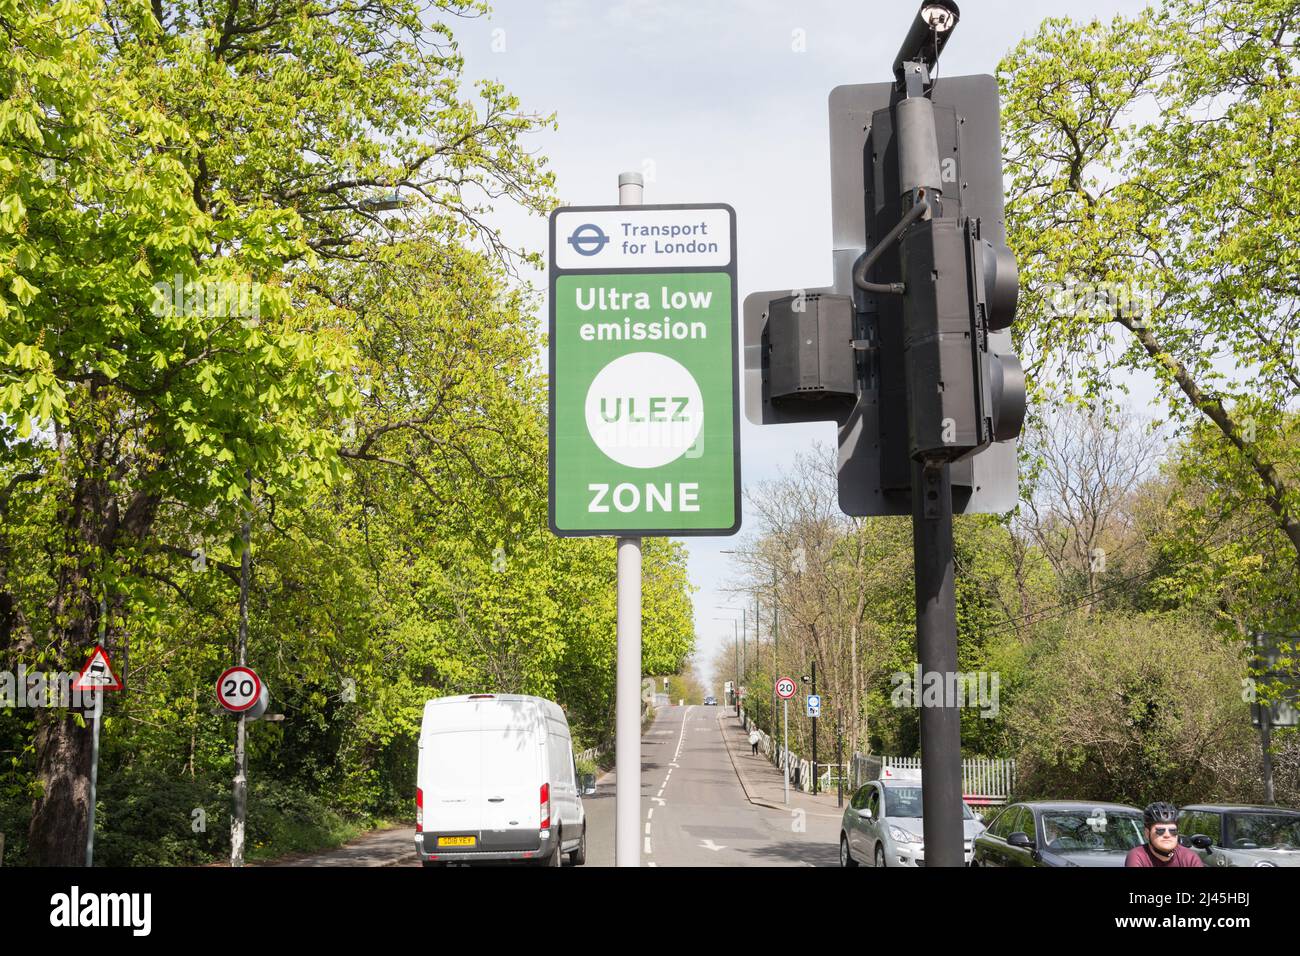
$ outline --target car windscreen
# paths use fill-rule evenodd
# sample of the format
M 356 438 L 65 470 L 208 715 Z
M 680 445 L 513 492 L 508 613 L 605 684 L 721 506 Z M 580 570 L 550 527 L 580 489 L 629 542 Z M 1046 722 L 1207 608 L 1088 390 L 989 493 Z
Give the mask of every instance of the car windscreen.
M 919 818 L 923 817 L 922 791 L 920 787 L 888 786 L 883 788 L 885 795 L 885 816 L 892 818 Z M 963 801 L 962 810 L 964 820 L 973 820 L 974 816 L 967 805 Z
M 1226 815 L 1223 846 L 1239 849 L 1274 848 L 1287 849 L 1300 849 L 1300 815 L 1263 813 L 1230 813 Z
M 1141 815 L 1098 810 L 1044 811 L 1042 817 L 1044 849 L 1060 852 L 1095 851 L 1126 851 L 1144 843 Z

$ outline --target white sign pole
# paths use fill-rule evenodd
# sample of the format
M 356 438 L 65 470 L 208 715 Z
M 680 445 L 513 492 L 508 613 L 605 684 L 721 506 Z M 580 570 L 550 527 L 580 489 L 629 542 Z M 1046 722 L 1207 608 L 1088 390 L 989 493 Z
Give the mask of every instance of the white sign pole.
M 784 801 L 787 806 L 789 803 L 789 768 L 788 764 L 789 760 L 788 741 L 788 710 L 789 700 L 783 698 L 783 724 L 784 746 L 783 761 L 784 791 Z
M 641 705 L 642 618 L 642 554 L 640 537 L 619 537 L 617 541 L 616 708 L 616 819 L 615 864 L 619 867 L 639 867 L 641 851 L 640 803 L 641 799 Z M 619 205 L 640 206 L 643 200 L 643 178 L 639 173 L 627 172 L 619 175 Z
M 233 809 L 231 827 L 231 866 L 235 868 L 244 866 L 245 834 L 247 807 L 247 768 L 246 739 L 247 717 L 246 712 L 240 712 L 238 717 L 235 754 L 235 776 L 233 782 Z M 246 514 L 242 529 L 242 542 L 238 636 L 238 665 L 242 667 L 247 665 L 248 606 L 251 570 L 251 516 Z

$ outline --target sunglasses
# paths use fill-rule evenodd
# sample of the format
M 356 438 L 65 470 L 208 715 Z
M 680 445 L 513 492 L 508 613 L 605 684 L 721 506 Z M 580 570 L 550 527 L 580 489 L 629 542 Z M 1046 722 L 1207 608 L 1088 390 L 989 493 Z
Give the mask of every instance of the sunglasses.
M 1178 826 L 1169 826 L 1167 827 L 1157 827 L 1153 828 L 1155 834 L 1162 836 L 1168 834 L 1177 835 L 1178 831 Z

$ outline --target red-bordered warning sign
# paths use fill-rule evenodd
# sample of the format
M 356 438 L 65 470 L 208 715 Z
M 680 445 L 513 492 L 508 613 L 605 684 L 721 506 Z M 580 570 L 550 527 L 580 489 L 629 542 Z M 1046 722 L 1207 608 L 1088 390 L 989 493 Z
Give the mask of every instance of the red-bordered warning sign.
M 220 704 L 229 711 L 237 713 L 248 710 L 257 703 L 262 691 L 262 684 L 259 676 L 250 668 L 243 666 L 236 666 L 228 669 L 222 673 L 217 682 L 217 694 Z
M 106 651 L 102 646 L 97 645 L 73 685 L 73 690 L 82 691 L 104 690 L 109 691 L 121 690 L 123 685 L 113 669 Z

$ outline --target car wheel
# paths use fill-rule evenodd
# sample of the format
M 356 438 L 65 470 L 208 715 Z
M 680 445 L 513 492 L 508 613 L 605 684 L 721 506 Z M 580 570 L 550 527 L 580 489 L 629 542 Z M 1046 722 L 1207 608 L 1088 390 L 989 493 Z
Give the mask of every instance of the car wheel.
M 885 855 L 882 844 L 877 844 L 875 851 L 875 866 L 879 868 L 885 868 L 886 864 Z
M 846 836 L 842 833 L 840 839 L 840 863 L 841 867 L 855 867 L 860 866 L 858 862 L 852 858 L 851 851 Z
M 577 866 L 585 865 L 586 857 L 586 830 L 585 824 L 578 848 L 569 854 L 569 861 L 570 865 Z
M 556 830 L 555 846 L 553 851 L 545 865 L 552 867 L 561 867 L 564 862 L 564 854 L 562 850 L 563 837 L 562 836 L 562 831 Z

